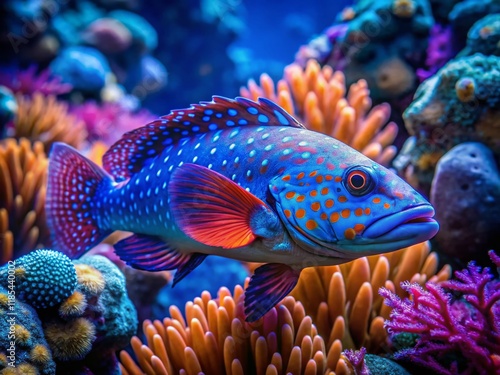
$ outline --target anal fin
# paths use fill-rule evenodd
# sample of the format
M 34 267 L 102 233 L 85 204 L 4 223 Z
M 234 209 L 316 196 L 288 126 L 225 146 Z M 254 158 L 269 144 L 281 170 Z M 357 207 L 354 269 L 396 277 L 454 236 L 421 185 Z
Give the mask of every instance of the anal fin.
M 190 256 L 188 261 L 180 266 L 177 270 L 175 274 L 172 286 L 173 287 L 180 281 L 185 277 L 192 271 L 202 263 L 207 256 L 206 254 L 196 253 L 190 254 Z
M 246 321 L 253 322 L 257 320 L 263 316 L 272 308 L 291 292 L 297 283 L 301 270 L 298 270 L 284 264 L 270 263 L 261 266 L 256 269 L 245 292 L 245 297 L 244 304 L 246 317 Z

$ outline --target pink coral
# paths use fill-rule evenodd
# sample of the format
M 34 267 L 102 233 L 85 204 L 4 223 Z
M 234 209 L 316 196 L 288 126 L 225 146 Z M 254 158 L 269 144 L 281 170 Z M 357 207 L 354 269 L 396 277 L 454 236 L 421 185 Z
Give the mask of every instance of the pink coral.
M 408 360 L 441 374 L 500 374 L 500 368 L 500 308 L 500 279 L 495 279 L 488 268 L 483 269 L 471 262 L 466 269 L 455 273 L 455 279 L 438 284 L 427 282 L 426 290 L 416 283 L 404 282 L 401 287 L 412 295 L 413 299 L 401 299 L 394 293 L 382 288 L 379 293 L 386 298 L 386 304 L 393 308 L 389 319 L 385 324 L 391 334 L 410 333 L 420 335 L 415 347 L 398 352 L 395 358 Z M 500 268 L 500 259 L 492 250 L 489 256 L 496 266 Z
M 134 113 L 117 103 L 108 103 L 100 104 L 90 101 L 71 109 L 72 114 L 83 121 L 86 125 L 88 134 L 88 138 L 91 142 L 99 140 L 109 146 L 121 138 L 122 134 L 144 125 L 157 117 L 145 110 Z
M 14 92 L 19 94 L 32 95 L 33 93 L 38 92 L 44 95 L 59 95 L 67 93 L 71 91 L 72 88 L 71 84 L 63 83 L 59 77 L 55 76 L 47 69 L 38 72 L 38 68 L 34 64 L 25 70 L 19 70 L 13 73 L 11 72 L 0 72 L 0 85 L 6 86 Z

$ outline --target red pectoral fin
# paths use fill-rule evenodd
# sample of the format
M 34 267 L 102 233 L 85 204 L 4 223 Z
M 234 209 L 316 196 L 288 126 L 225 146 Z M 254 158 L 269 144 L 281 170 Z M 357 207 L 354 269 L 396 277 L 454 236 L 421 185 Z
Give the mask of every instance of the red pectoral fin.
M 181 229 L 193 239 L 206 245 L 230 249 L 244 246 L 253 242 L 257 236 L 258 228 L 253 228 L 254 217 L 264 212 L 269 212 L 269 208 L 259 199 L 226 177 L 205 167 L 193 164 L 185 164 L 175 170 L 169 184 L 170 203 L 175 220 Z
M 297 283 L 301 270 L 297 270 L 283 264 L 271 263 L 260 266 L 256 269 L 245 292 L 244 306 L 245 306 L 246 321 L 251 322 L 255 321 L 262 317 L 272 308 L 291 292 Z

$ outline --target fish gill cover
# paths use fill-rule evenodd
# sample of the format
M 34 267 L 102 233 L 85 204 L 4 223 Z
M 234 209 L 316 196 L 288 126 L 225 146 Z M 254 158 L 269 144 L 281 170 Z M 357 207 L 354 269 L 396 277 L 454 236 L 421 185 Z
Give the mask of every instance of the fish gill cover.
M 173 374 L 177 373 L 246 374 L 485 373 L 498 373 L 496 275 L 485 268 L 498 259 L 489 249 L 498 250 L 499 191 L 498 44 L 498 4 L 494 1 L 385 0 L 338 3 L 203 1 L 168 3 L 88 0 L 79 2 L 5 1 L 1 6 L 0 111 L 0 252 L 2 268 L 0 306 L 4 317 L 15 310 L 22 319 L 1 321 L 0 366 L 1 373 L 85 374 Z M 430 199 L 441 229 L 434 240 L 417 243 L 434 235 L 433 212 L 424 199 Z M 418 327 L 404 323 L 423 308 L 428 314 Z M 424 327 L 444 321 L 439 333 Z M 89 253 L 71 262 L 62 252 L 77 258 L 85 248 Z M 7 336 L 10 331 L 15 337 L 15 355 Z

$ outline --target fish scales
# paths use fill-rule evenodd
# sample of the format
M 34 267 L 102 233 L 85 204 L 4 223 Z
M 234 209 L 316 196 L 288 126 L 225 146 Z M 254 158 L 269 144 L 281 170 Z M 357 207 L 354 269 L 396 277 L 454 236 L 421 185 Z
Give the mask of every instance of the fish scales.
M 214 97 L 212 101 L 179 110 L 124 135 L 103 157 L 104 170 L 68 146 L 56 143 L 50 157 L 46 210 L 49 224 L 54 234 L 54 246 L 74 257 L 80 256 L 117 229 L 134 233 L 114 245 L 118 256 L 133 267 L 151 271 L 176 269 L 173 285 L 184 278 L 210 254 L 246 261 L 266 263 L 255 271 L 245 292 L 245 311 L 248 321 L 256 321 L 293 289 L 303 268 L 343 263 L 361 256 L 393 251 L 431 238 L 438 230 L 432 206 L 417 192 L 392 172 L 339 141 L 325 135 L 308 130 L 283 109 L 267 99 L 251 100 Z

